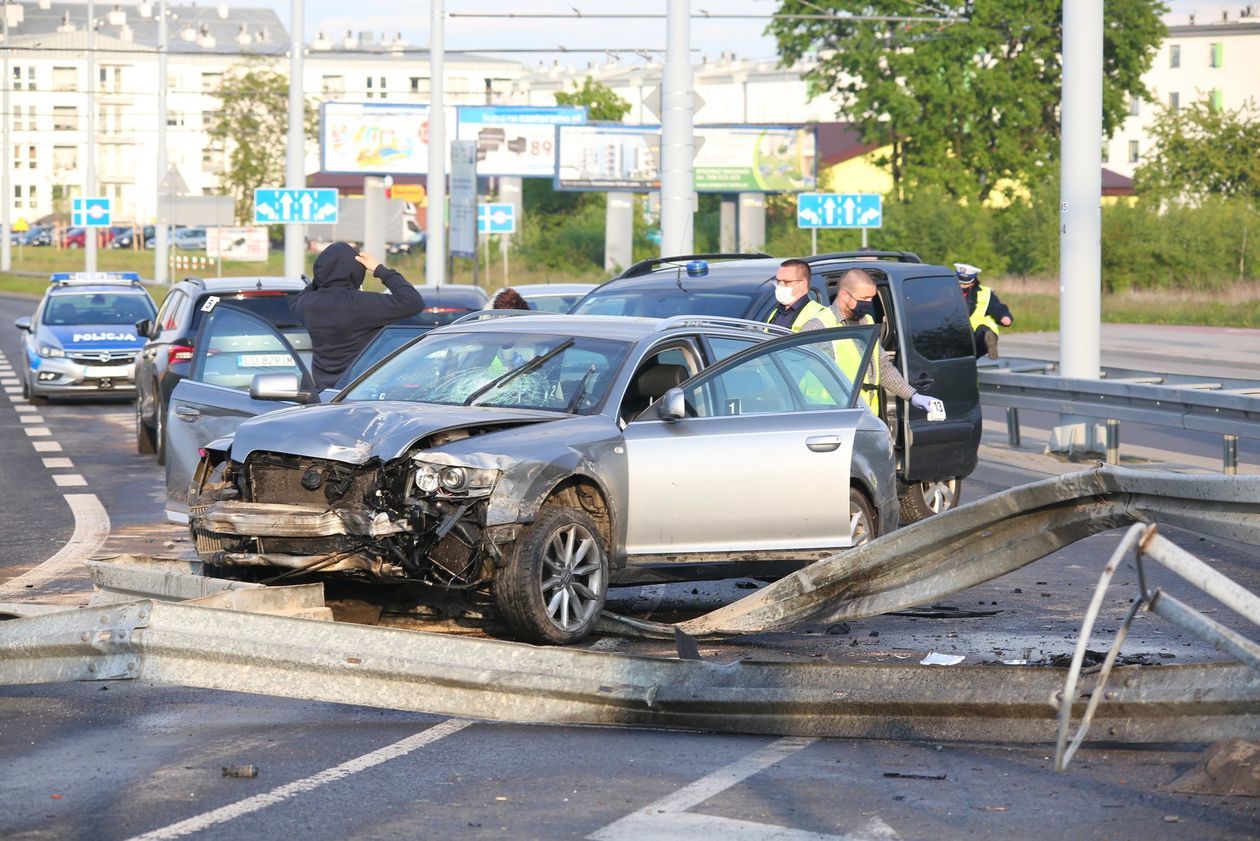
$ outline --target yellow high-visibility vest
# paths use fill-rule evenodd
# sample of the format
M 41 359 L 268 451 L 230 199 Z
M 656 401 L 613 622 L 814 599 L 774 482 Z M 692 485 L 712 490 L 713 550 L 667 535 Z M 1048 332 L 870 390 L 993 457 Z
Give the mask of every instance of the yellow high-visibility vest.
M 983 325 L 989 326 L 995 334 L 1000 333 L 999 325 L 996 320 L 987 314 L 991 298 L 991 289 L 977 285 L 976 306 L 969 319 L 973 333 Z

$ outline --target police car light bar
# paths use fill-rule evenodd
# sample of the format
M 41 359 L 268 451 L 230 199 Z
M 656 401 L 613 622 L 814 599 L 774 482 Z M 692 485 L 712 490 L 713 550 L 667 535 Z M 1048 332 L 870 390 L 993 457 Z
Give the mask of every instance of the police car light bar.
M 50 283 L 65 285 L 114 283 L 124 282 L 134 284 L 141 284 L 140 275 L 136 272 L 58 272 L 51 274 Z

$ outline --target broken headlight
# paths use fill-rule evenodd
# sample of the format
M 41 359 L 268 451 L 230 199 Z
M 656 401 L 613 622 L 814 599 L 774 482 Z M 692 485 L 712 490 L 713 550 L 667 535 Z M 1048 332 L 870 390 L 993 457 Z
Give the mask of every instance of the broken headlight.
M 433 495 L 440 492 L 445 494 L 478 496 L 488 494 L 498 475 L 498 470 L 421 461 L 417 457 L 414 478 L 414 486 L 421 495 Z

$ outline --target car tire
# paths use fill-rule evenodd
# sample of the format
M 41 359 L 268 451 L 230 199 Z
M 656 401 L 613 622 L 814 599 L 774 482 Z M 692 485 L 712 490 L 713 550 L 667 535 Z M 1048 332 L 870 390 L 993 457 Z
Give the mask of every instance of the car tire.
M 545 508 L 536 520 L 522 532 L 509 564 L 496 576 L 494 591 L 497 612 L 506 625 L 522 640 L 541 644 L 572 644 L 586 637 L 594 627 L 604 606 L 609 578 L 608 555 L 594 521 L 581 510 L 565 507 Z
M 902 524 L 910 524 L 958 506 L 961 495 L 962 479 L 957 476 L 946 480 L 904 484 L 899 484 L 900 520 Z
M 164 466 L 166 462 L 166 411 L 159 398 L 156 403 L 154 434 L 154 451 L 156 458 L 156 463 L 160 466 Z
M 47 404 L 47 397 L 38 394 L 33 385 L 29 383 L 28 379 L 24 375 L 22 384 L 23 390 L 23 397 L 32 405 L 42 406 Z
M 848 507 L 850 531 L 853 546 L 863 545 L 879 537 L 879 522 L 873 506 L 861 490 L 851 487 Z
M 137 391 L 135 415 L 135 425 L 137 452 L 142 455 L 153 455 L 156 451 L 154 430 L 149 427 L 144 418 L 143 414 L 141 394 Z

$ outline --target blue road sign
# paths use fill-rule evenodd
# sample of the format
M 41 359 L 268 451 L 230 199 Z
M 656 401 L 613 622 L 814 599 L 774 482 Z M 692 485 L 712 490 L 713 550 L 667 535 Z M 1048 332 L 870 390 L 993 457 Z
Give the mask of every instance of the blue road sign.
M 298 189 L 257 188 L 254 197 L 254 224 L 303 223 L 334 224 L 338 222 L 338 190 L 333 188 Z
M 799 228 L 879 228 L 882 224 L 882 195 L 875 194 L 801 193 L 797 197 L 797 219 Z
M 87 198 L 73 198 L 72 203 L 72 218 L 71 222 L 73 226 L 98 227 L 107 227 L 111 225 L 111 200 L 107 197 L 89 197 Z
M 515 232 L 515 205 L 508 203 L 495 203 L 493 204 L 481 204 L 478 208 L 478 233 L 483 234 L 509 234 Z

